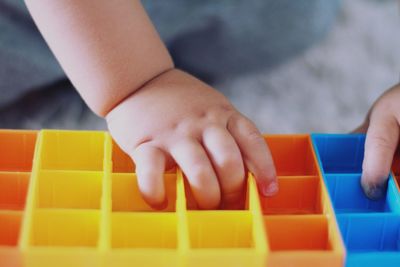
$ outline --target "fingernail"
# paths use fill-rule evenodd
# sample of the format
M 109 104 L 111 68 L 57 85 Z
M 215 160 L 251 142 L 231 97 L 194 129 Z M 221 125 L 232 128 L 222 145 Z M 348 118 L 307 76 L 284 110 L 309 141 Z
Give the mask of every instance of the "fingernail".
M 386 195 L 387 185 L 387 183 L 380 184 L 376 184 L 362 183 L 362 187 L 364 192 L 365 192 L 366 196 L 372 200 L 378 200 L 382 198 Z
M 273 182 L 269 183 L 267 186 L 263 186 L 262 188 L 262 191 L 263 195 L 267 197 L 275 195 L 278 191 L 278 186 L 277 182 Z

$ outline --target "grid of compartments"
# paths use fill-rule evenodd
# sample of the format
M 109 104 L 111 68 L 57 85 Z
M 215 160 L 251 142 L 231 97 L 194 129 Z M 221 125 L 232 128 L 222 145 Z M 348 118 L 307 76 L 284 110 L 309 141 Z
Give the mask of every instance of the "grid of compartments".
M 34 131 L 15 131 L 1 130 L 0 133 L 0 263 L 6 266 L 22 266 L 20 244 L 19 240 L 20 238 L 21 226 L 25 210 L 25 204 L 34 154 L 37 133 Z
M 138 189 L 135 167 L 129 157 L 122 152 L 106 132 L 48 131 L 39 132 L 35 148 L 36 132 L 3 132 L 0 141 L 1 146 L 0 165 L 0 261 L 4 267 L 22 265 L 31 267 L 70 266 L 204 266 L 343 266 L 345 251 L 335 215 L 335 210 L 349 254 L 347 263 L 370 263 L 370 258 L 379 257 L 389 263 L 398 260 L 399 201 L 396 181 L 391 177 L 386 199 L 379 202 L 368 202 L 355 185 L 359 179 L 362 157 L 363 137 L 355 136 L 344 138 L 337 136 L 314 135 L 314 145 L 318 155 L 318 160 L 309 135 L 270 135 L 264 137 L 269 146 L 276 166 L 281 192 L 276 196 L 266 199 L 259 194 L 255 179 L 249 174 L 242 200 L 235 207 L 222 205 L 220 210 L 198 210 L 183 173 L 176 169 L 168 171 L 164 174 L 168 204 L 163 210 L 153 210 L 141 197 Z M 365 226 L 376 235 L 365 236 Z M 355 201 L 341 201 L 350 197 Z M 394 169 L 395 175 L 399 176 L 400 171 Z
M 153 210 L 142 198 L 138 189 L 135 168 L 128 156 L 124 154 L 106 132 L 86 132 L 46 130 L 39 133 L 27 201 L 26 217 L 23 221 L 20 249 L 23 253 L 24 266 L 34 267 L 69 266 L 195 266 L 228 264 L 234 266 L 265 266 L 267 246 L 263 223 L 254 179 L 250 178 L 241 204 L 235 209 L 212 211 L 198 210 L 193 203 L 190 191 L 180 170 L 171 170 L 164 174 L 168 204 L 163 210 Z
M 180 243 L 179 222 L 177 214 L 178 207 L 177 206 L 178 198 L 177 193 L 178 183 L 176 170 L 165 174 L 164 179 L 167 199 L 168 203 L 163 210 L 153 210 L 142 198 L 139 191 L 137 178 L 132 160 L 113 142 L 111 144 L 111 162 L 109 162 L 111 176 L 110 177 L 110 204 L 108 213 L 109 221 L 109 225 L 108 229 L 109 233 L 107 242 L 108 246 L 105 261 L 106 266 L 130 266 L 134 265 L 141 266 L 174 266 L 178 265 L 179 257 L 178 251 L 182 245 Z
M 277 172 L 279 183 L 279 194 L 272 197 L 260 197 L 261 204 L 270 250 L 268 260 L 270 266 L 342 266 L 344 254 L 342 243 L 326 188 L 322 179 L 320 173 L 309 135 L 278 135 L 265 137 L 273 158 Z
M 21 245 L 24 255 L 24 266 L 99 266 L 101 259 L 98 253 L 103 243 L 102 229 L 105 223 L 104 217 L 105 205 L 106 172 L 104 171 L 106 134 L 99 132 L 41 131 L 38 136 L 34 165 L 32 172 L 26 207 L 26 219 L 23 223 Z
M 189 186 L 183 173 L 179 170 L 174 169 L 166 172 L 164 177 L 167 199 L 167 206 L 162 210 L 154 210 L 146 204 L 140 195 L 137 183 L 137 178 L 130 158 L 119 149 L 117 145 L 112 143 L 112 194 L 111 217 L 112 224 L 111 233 L 111 248 L 106 263 L 110 266 L 130 266 L 134 263 L 144 266 L 219 266 L 226 264 L 232 266 L 265 266 L 265 258 L 266 246 L 263 231 L 262 219 L 260 213 L 255 213 L 259 208 L 256 195 L 257 193 L 255 184 L 249 179 L 247 190 L 239 204 L 234 207 L 228 207 L 224 210 L 198 210 Z M 249 193 L 250 189 L 253 193 L 251 198 Z
M 400 261 L 400 198 L 398 185 L 392 174 L 389 177 L 386 196 L 382 199 L 376 201 L 368 199 L 363 193 L 360 183 L 362 171 L 362 164 L 364 153 L 365 135 L 359 134 L 338 135 L 326 134 L 313 134 L 312 137 L 319 161 L 322 167 L 323 176 L 328 188 L 329 194 L 334 207 L 337 219 L 347 251 L 346 266 L 398 266 Z M 395 175 L 398 175 L 398 159 L 398 152 L 393 164 Z

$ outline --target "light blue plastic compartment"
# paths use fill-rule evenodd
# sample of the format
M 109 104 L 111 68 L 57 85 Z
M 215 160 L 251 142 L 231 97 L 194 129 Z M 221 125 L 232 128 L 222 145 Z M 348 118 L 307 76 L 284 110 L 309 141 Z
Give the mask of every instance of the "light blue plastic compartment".
M 400 195 L 398 191 L 394 180 L 392 176 L 389 177 L 386 197 L 379 200 L 372 200 L 366 197 L 362 189 L 360 182 L 361 178 L 361 174 L 325 174 L 324 178 L 326 182 L 332 203 L 337 214 L 344 213 L 362 213 L 385 212 L 393 212 L 400 213 Z
M 337 215 L 337 218 L 342 236 L 347 250 L 346 266 L 350 267 L 361 266 L 365 267 L 388 266 L 400 266 L 400 216 L 397 214 L 376 214 L 343 214 Z
M 362 169 L 362 164 L 364 153 L 365 134 L 312 134 L 311 136 L 318 158 L 320 164 L 324 173 L 361 173 Z
M 344 213 L 363 213 L 386 212 L 393 212 L 400 213 L 400 194 L 397 188 L 393 177 L 389 176 L 388 187 L 386 197 L 380 200 L 376 201 L 371 200 L 366 197 L 361 187 L 360 183 L 362 168 L 362 163 L 364 154 L 365 134 L 311 134 L 312 141 L 317 158 L 323 172 L 323 177 L 328 188 L 329 194 L 334 207 L 337 214 Z
M 346 266 L 351 267 L 395 266 L 400 267 L 400 195 L 393 177 L 389 176 L 387 193 L 385 198 L 375 201 L 368 199 L 365 195 L 360 184 L 364 152 L 365 134 L 311 134 L 312 141 L 323 175 L 324 181 L 328 188 L 330 198 L 334 207 L 343 240 L 346 247 Z

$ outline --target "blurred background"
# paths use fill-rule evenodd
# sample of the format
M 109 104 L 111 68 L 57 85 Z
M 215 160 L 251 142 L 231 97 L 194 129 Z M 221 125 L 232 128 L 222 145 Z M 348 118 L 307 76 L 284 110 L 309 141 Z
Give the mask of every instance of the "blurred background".
M 226 95 L 240 111 L 253 120 L 263 132 L 276 133 L 321 132 L 347 132 L 358 126 L 377 97 L 390 87 L 399 82 L 400 59 L 399 2 L 394 0 L 318 0 L 296 1 L 251 0 L 189 1 L 185 0 L 153 1 L 142 1 L 168 47 L 177 66 L 208 82 Z M 0 128 L 45 128 L 92 129 L 106 129 L 104 122 L 89 111 L 65 76 L 45 44 L 26 11 L 22 1 L 0 0 Z

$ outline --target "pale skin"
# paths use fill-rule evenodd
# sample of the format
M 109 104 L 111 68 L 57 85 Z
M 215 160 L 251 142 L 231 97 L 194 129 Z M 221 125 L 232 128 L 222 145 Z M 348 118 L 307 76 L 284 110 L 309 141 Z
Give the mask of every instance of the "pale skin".
M 355 132 L 367 132 L 363 165 L 363 171 L 361 183 L 366 194 L 372 199 L 378 199 L 382 197 L 385 192 L 386 181 L 390 171 L 394 154 L 399 142 L 400 108 L 400 84 L 386 91 L 374 104 L 370 110 L 364 122 Z
M 168 52 L 138 0 L 121 0 L 117 1 L 101 0 L 94 1 L 76 0 L 26 0 L 27 5 L 42 34 L 70 79 L 90 108 L 97 114 L 105 118 L 111 134 L 118 144 L 135 161 L 139 187 L 144 198 L 149 204 L 161 209 L 166 203 L 163 173 L 177 164 L 185 174 L 198 206 L 203 209 L 219 208 L 221 203 L 232 205 L 241 197 L 247 170 L 254 174 L 261 194 L 271 196 L 278 192 L 278 183 L 272 157 L 262 136 L 254 124 L 234 108 L 232 104 L 220 93 L 192 76 L 175 68 Z M 394 89 L 375 103 L 365 128 L 368 132 L 363 177 L 364 188 L 370 197 L 376 197 L 378 191 L 370 188 L 378 188 L 386 181 L 399 133 L 400 109 L 394 105 L 400 101 L 400 89 Z

